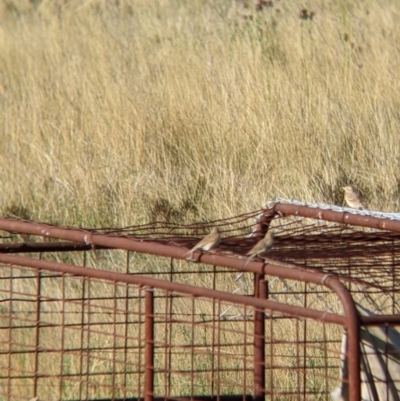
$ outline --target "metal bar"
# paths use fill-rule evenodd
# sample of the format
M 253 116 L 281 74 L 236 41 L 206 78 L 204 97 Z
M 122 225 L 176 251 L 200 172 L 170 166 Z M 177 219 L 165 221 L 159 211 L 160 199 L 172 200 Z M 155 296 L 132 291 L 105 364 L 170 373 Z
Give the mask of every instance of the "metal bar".
M 41 306 L 42 302 L 41 293 L 41 284 L 42 284 L 41 280 L 42 274 L 38 269 L 36 277 L 36 301 L 37 299 L 36 308 L 36 313 L 35 336 L 35 347 L 38 351 L 40 348 L 40 342 L 41 332 L 40 328 L 41 312 Z M 39 375 L 39 352 L 36 352 L 35 355 L 34 370 L 35 374 L 34 387 L 34 396 L 36 396 L 38 392 L 38 381 L 37 379 Z M 40 257 L 41 259 L 41 254 Z
M 387 326 L 394 325 L 400 325 L 400 315 L 381 315 L 377 316 L 360 316 L 361 327 L 362 326 L 376 326 L 389 325 Z
M 221 401 L 221 370 L 223 369 L 221 365 L 221 343 L 222 345 L 221 336 L 222 331 L 221 326 L 221 319 L 218 319 L 217 328 L 217 356 L 216 354 L 217 362 L 217 384 L 216 388 L 217 394 L 216 399 L 217 401 Z M 218 316 L 221 316 L 221 303 L 219 299 L 217 302 L 218 306 L 217 310 Z M 215 398 L 214 393 L 213 396 Z
M 213 302 L 212 303 L 212 334 L 211 351 L 211 355 L 215 355 L 216 337 L 215 332 L 216 334 L 216 323 L 219 319 L 220 320 L 217 316 L 216 311 L 216 305 L 215 301 Z M 215 391 L 215 382 L 214 378 L 215 372 L 215 359 L 213 356 L 211 359 L 211 365 L 210 378 L 209 378 L 211 385 L 211 395 L 213 398 Z M 212 289 L 215 290 L 216 288 L 216 268 L 217 267 L 213 266 L 213 284 Z M 246 338 L 246 333 L 244 333 L 244 338 Z M 218 350 L 219 348 L 219 343 L 218 345 Z
M 274 320 L 272 317 L 268 320 L 270 321 L 269 328 L 270 335 L 269 348 L 269 383 L 268 394 L 271 400 L 274 400 L 275 396 L 274 370 L 272 368 L 274 365 L 274 354 L 275 350 L 274 343 Z M 298 321 L 298 319 L 295 320 Z
M 129 323 L 129 317 L 128 313 L 125 313 L 124 326 L 125 324 L 124 337 L 125 337 L 124 342 L 123 365 L 124 366 L 123 371 L 124 380 L 123 381 L 123 398 L 127 399 L 127 391 L 128 387 L 127 383 L 128 381 L 128 376 L 127 365 L 130 355 L 128 351 L 128 337 L 129 329 L 128 331 Z M 129 309 L 129 288 L 127 285 L 125 288 L 125 308 L 127 312 Z M 126 274 L 129 274 L 130 268 L 130 252 L 127 252 L 126 255 L 126 271 L 125 269 Z
M 66 336 L 67 338 L 66 331 L 66 295 L 66 278 L 63 274 L 62 281 L 62 298 L 61 321 L 61 349 L 65 349 L 66 347 Z M 65 362 L 66 356 L 64 353 L 61 353 L 59 371 L 63 373 L 63 367 Z M 58 387 L 59 399 L 62 400 L 64 386 L 62 385 L 63 381 L 60 381 Z
M 274 204 L 274 211 L 285 214 L 320 220 L 330 221 L 340 223 L 366 227 L 390 231 L 396 232 L 400 232 L 400 222 L 393 220 L 368 216 L 364 216 L 347 212 L 341 212 L 311 207 L 279 203 Z
M 243 371 L 246 376 L 247 370 L 247 346 L 243 346 Z M 247 323 L 248 319 L 244 319 L 243 335 L 244 343 L 247 344 L 248 327 Z M 244 401 L 246 392 L 247 392 L 247 384 L 245 378 L 243 381 L 242 393 L 243 397 L 243 401 Z M 247 310 L 245 306 L 244 309 L 244 316 L 247 316 Z M 215 325 L 213 321 L 213 329 Z M 213 337 L 213 342 L 214 340 L 214 335 Z M 213 365 L 213 369 L 214 371 L 214 367 Z
M 254 319 L 254 401 L 261 401 L 265 399 L 265 326 L 265 312 L 262 310 L 255 310 Z M 265 300 L 267 296 L 267 286 L 262 275 L 256 274 L 254 276 L 254 292 L 256 297 Z
M 158 242 L 152 241 L 135 240 L 134 238 L 124 238 L 93 233 L 88 231 L 76 229 L 57 228 L 43 224 L 33 223 L 3 219 L 0 219 L 0 230 L 8 231 L 25 232 L 29 234 L 61 239 L 82 243 L 90 244 L 98 246 L 103 246 L 107 248 L 115 248 L 178 259 L 186 259 L 187 249 L 172 245 L 165 245 Z M 326 274 L 315 271 L 308 271 L 294 264 L 285 263 L 285 266 L 278 266 L 268 262 L 264 263 L 251 261 L 245 267 L 242 259 L 235 257 L 223 256 L 210 253 L 203 253 L 198 259 L 199 262 L 224 267 L 232 268 L 242 271 L 262 274 L 264 275 L 269 274 L 277 277 L 319 284 Z
M 192 297 L 191 302 L 191 326 L 190 343 L 189 347 L 190 351 L 190 398 L 193 399 L 194 397 L 194 372 L 195 366 L 194 362 L 195 358 L 194 357 L 196 345 L 195 339 L 195 299 L 196 298 Z
M 357 401 L 361 400 L 361 387 L 360 364 L 360 318 L 357 312 L 356 307 L 351 295 L 345 286 L 338 280 L 328 274 L 323 282 L 326 286 L 334 291 L 338 296 L 342 304 L 346 321 L 345 325 L 347 330 L 347 347 L 348 359 L 349 381 L 349 401 Z
M 84 347 L 85 369 L 85 380 L 82 380 L 81 385 L 85 392 L 85 398 L 83 399 L 89 400 L 89 393 L 90 373 L 92 363 L 94 364 L 94 358 L 91 352 L 88 351 L 90 348 L 93 335 L 92 336 L 91 324 L 92 316 L 91 307 L 92 299 L 91 294 L 92 280 L 84 280 L 83 287 L 83 292 L 84 296 L 83 305 L 87 304 L 87 312 L 85 321 L 82 322 L 83 333 L 85 334 L 87 347 Z M 82 313 L 83 317 L 85 317 L 85 313 Z M 86 257 L 85 259 L 85 265 L 86 263 Z M 87 254 L 85 251 L 85 255 Z
M 323 352 L 324 368 L 324 380 L 325 388 L 329 388 L 329 381 L 328 370 L 329 362 L 327 350 L 327 346 L 323 347 Z M 327 338 L 326 325 L 323 325 L 322 329 L 323 331 L 323 342 L 324 344 L 328 344 L 329 342 Z M 327 395 L 326 398 L 327 399 L 328 399 Z
M 145 362 L 144 389 L 144 401 L 153 401 L 154 397 L 154 296 L 153 289 L 152 288 L 145 290 Z
M 307 376 L 308 375 L 304 374 L 302 376 L 301 391 L 299 391 L 304 399 L 306 391 L 307 381 Z M 308 347 L 304 346 L 303 345 L 302 352 L 302 366 L 305 367 L 307 366 L 307 361 Z M 307 283 L 305 283 L 303 287 L 303 296 L 304 298 L 303 307 L 307 308 L 308 306 L 307 287 Z M 307 338 L 308 326 L 307 321 L 306 319 L 303 323 L 303 331 L 302 329 L 303 341 L 305 342 Z
M 7 330 L 8 334 L 7 348 L 8 360 L 8 366 L 11 367 L 12 365 L 12 353 L 13 345 L 12 347 L 13 331 L 13 311 L 14 307 L 13 302 L 14 284 L 16 284 L 14 280 L 13 281 L 14 275 L 14 269 L 10 269 L 11 280 L 9 282 L 9 287 L 7 292 L 9 297 L 5 301 L 8 305 L 3 308 L 6 313 L 8 306 L 8 314 L 7 318 L 10 323 L 6 330 Z M 10 369 L 8 374 L 7 381 L 7 389 L 6 391 L 7 399 L 11 399 L 11 371 Z
M 264 210 L 257 223 L 255 232 L 253 233 L 255 237 L 264 237 L 265 233 L 269 230 L 269 226 L 271 221 L 276 213 L 275 210 L 271 209 L 268 209 Z
M 173 352 L 172 347 L 166 347 L 166 361 L 168 362 L 167 371 L 168 373 L 166 382 L 168 387 L 168 391 L 163 395 L 169 398 L 172 390 L 172 379 L 173 363 L 172 365 L 173 357 Z M 169 320 L 165 322 L 166 332 L 166 338 L 169 344 L 173 344 L 173 323 Z M 172 294 L 169 294 L 166 304 L 166 316 L 173 316 L 174 307 L 173 302 L 174 304 L 174 298 Z M 173 259 L 171 259 L 170 264 L 169 280 L 172 282 L 175 278 L 174 277 L 175 265 Z
M 0 244 L 0 253 L 25 253 L 48 252 L 78 251 L 92 250 L 94 246 L 90 244 L 86 244 L 70 242 L 50 242 L 45 243 L 41 242 L 30 242 L 28 243 L 6 243 Z M 96 249 L 105 249 L 105 247 L 96 247 Z
M 63 263 L 42 260 L 38 260 L 19 256 L 0 254 L 0 262 L 9 264 L 49 270 L 79 276 L 97 278 L 116 282 L 118 281 L 137 285 L 158 288 L 169 291 L 174 291 L 190 295 L 218 299 L 232 303 L 246 305 L 261 309 L 265 309 L 278 312 L 295 317 L 310 318 L 316 320 L 339 325 L 346 326 L 346 317 L 344 316 L 296 306 L 283 304 L 275 301 L 259 299 L 231 293 L 183 284 L 161 280 L 135 275 L 128 275 L 121 273 L 90 268 L 84 268 Z M 338 280 L 331 277 L 329 282 L 336 281 L 341 284 Z
M 300 329 L 299 324 L 299 319 L 296 319 L 296 339 L 299 341 L 296 341 L 296 361 L 297 365 L 295 366 L 299 367 L 301 366 L 300 345 L 301 341 L 305 342 L 304 341 L 304 339 L 301 339 Z M 300 369 L 296 369 L 296 384 L 298 389 L 301 389 L 300 382 L 301 382 L 301 378 Z M 297 401 L 300 401 L 302 396 L 300 391 L 298 391 L 297 394 Z M 272 361 L 270 363 L 272 366 Z
M 137 301 L 138 303 L 138 314 L 139 318 L 137 322 L 138 324 L 138 336 L 139 340 L 138 345 L 139 349 L 138 362 L 138 368 L 139 374 L 137 380 L 137 393 L 138 395 L 142 394 L 142 374 L 143 370 L 142 367 L 142 363 L 143 355 L 142 348 L 144 348 L 143 343 L 140 339 L 142 339 L 143 331 L 142 325 L 143 309 L 142 303 L 143 295 L 143 291 L 145 294 L 146 290 L 142 288 L 139 288 Z M 144 316 L 146 316 L 145 314 L 144 312 Z

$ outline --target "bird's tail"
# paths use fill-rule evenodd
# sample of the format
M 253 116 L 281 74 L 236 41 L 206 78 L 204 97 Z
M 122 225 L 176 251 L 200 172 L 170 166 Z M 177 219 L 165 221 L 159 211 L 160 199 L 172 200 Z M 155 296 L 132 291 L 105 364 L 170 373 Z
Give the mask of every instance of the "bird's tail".
M 193 254 L 194 250 L 192 249 L 188 251 L 183 255 L 182 256 L 182 257 L 186 257 L 187 255 L 191 254 L 191 257 L 193 257 Z
M 250 256 L 247 260 L 242 267 L 242 268 L 246 267 L 249 262 L 254 258 L 254 256 Z

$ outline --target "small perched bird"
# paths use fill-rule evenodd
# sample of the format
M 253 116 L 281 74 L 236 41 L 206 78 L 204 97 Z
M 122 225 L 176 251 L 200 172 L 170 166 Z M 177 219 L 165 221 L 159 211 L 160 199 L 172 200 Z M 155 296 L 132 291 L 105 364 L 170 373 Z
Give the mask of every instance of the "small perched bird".
M 352 186 L 346 186 L 342 188 L 344 191 L 344 199 L 346 203 L 349 207 L 354 208 L 359 210 L 363 210 L 367 209 L 360 195 L 356 189 Z
M 188 252 L 184 255 L 184 256 L 190 253 L 191 257 L 187 259 L 192 260 L 193 256 L 193 252 L 199 249 L 204 251 L 208 251 L 219 244 L 221 240 L 221 235 L 219 230 L 218 227 L 213 227 L 210 233 L 207 235 L 199 242 Z
M 264 237 L 260 241 L 256 243 L 252 249 L 246 255 L 250 256 L 243 267 L 244 267 L 255 257 L 264 254 L 268 252 L 272 249 L 274 241 L 274 232 L 272 231 L 267 231 L 267 232 Z

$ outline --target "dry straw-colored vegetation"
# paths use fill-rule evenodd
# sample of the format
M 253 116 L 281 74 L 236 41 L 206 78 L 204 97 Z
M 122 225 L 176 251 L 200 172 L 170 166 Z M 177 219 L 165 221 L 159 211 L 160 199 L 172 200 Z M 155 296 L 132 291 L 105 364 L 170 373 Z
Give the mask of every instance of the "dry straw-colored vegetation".
M 0 150 L 0 212 L 61 224 L 89 226 L 122 226 L 160 218 L 182 222 L 223 217 L 260 208 L 264 200 L 278 196 L 304 200 L 342 204 L 341 186 L 349 182 L 358 186 L 373 209 L 398 211 L 399 184 L 400 76 L 398 44 L 400 40 L 400 3 L 392 1 L 320 1 L 301 3 L 284 1 L 253 1 L 125 0 L 3 0 L 0 5 Z
M 400 1 L 380 1 L 320 0 L 302 3 L 284 0 L 263 1 L 197 0 L 2 0 L 0 6 L 0 213 L 71 226 L 123 226 L 157 220 L 184 222 L 225 217 L 258 209 L 267 198 L 284 197 L 310 201 L 342 204 L 341 186 L 352 183 L 358 187 L 371 208 L 386 211 L 399 211 L 400 175 L 400 51 Z

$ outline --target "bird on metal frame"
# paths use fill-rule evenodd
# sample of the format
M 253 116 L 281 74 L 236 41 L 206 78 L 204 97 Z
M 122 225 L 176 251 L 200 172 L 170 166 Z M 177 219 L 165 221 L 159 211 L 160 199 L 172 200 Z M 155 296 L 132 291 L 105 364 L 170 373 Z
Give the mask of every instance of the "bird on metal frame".
M 221 240 L 221 235 L 219 230 L 218 227 L 213 227 L 210 233 L 208 234 L 200 241 L 189 251 L 185 254 L 184 253 L 184 257 L 190 253 L 190 258 L 187 258 L 187 260 L 193 260 L 193 252 L 199 249 L 204 251 L 208 251 L 219 244 Z
M 347 205 L 352 208 L 360 210 L 366 210 L 367 208 L 360 195 L 356 189 L 353 186 L 349 185 L 341 188 L 344 190 L 344 199 Z
M 272 249 L 274 242 L 274 232 L 268 230 L 264 237 L 253 246 L 253 247 L 247 254 L 249 257 L 243 267 L 245 267 L 254 257 L 267 253 Z

